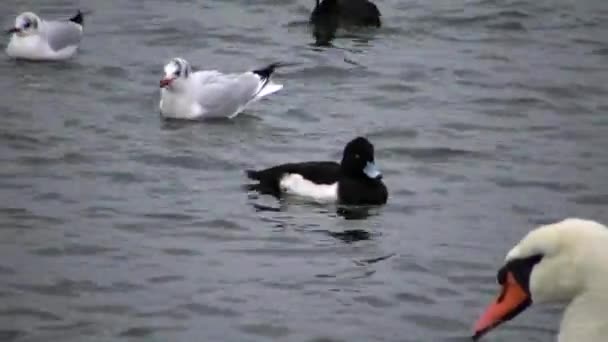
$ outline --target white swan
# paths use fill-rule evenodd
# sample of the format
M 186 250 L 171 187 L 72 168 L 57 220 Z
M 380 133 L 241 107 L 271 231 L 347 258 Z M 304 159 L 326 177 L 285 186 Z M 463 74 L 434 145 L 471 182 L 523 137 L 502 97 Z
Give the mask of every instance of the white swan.
M 529 233 L 507 254 L 505 264 L 498 273 L 498 282 L 503 286 L 500 295 L 493 301 L 475 324 L 473 340 L 477 340 L 483 335 L 500 324 L 513 318 L 533 303 L 556 302 L 566 302 L 567 306 L 563 315 L 557 342 L 608 342 L 608 228 L 597 222 L 574 218 L 570 218 L 559 222 L 539 227 Z

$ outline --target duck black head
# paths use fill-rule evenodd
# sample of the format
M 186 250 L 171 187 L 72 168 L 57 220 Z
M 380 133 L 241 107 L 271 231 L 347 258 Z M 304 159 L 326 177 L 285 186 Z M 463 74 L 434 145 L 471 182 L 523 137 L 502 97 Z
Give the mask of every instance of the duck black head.
M 343 156 L 341 163 L 341 169 L 344 174 L 354 177 L 359 177 L 374 180 L 378 180 L 382 178 L 382 174 L 376 166 L 374 158 L 374 147 L 365 137 L 357 137 L 349 142 L 344 149 Z

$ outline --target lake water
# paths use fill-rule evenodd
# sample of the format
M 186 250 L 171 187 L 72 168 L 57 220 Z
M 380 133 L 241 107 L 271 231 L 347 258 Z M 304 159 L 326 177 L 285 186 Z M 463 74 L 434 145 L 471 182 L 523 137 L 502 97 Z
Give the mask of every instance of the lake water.
M 69 18 L 78 6 L 94 12 L 86 19 L 85 38 L 78 56 L 66 63 L 23 63 L 0 59 L 0 341 L 51 341 L 303 341 L 467 341 L 474 321 L 497 290 L 494 276 L 509 248 L 534 226 L 575 215 L 608 223 L 608 3 L 601 0 L 565 1 L 504 1 L 376 0 L 385 24 L 378 30 L 342 31 L 329 47 L 315 47 L 307 22 L 314 0 L 42 1 L 2 0 L 2 24 L 9 28 L 17 14 L 28 9 L 50 18 Z M 376 158 L 390 192 L 388 205 L 353 215 L 338 214 L 335 207 L 294 200 L 280 201 L 248 191 L 243 170 L 288 161 L 340 158 L 344 144 L 357 135 L 365 135 L 376 145 Z M 173 56 L 185 57 L 197 68 L 241 71 L 279 60 L 298 64 L 278 70 L 274 79 L 286 87 L 231 121 L 179 124 L 162 122 L 158 112 L 159 82 L 164 64 Z M 559 307 L 534 307 L 486 337 L 488 341 L 552 341 L 559 322 Z

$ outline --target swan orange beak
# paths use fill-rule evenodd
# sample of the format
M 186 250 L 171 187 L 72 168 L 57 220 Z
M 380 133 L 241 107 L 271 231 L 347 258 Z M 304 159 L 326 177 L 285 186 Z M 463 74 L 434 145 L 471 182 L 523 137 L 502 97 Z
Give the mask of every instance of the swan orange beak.
M 494 301 L 486 309 L 474 325 L 474 334 L 472 337 L 473 341 L 477 341 L 484 335 L 502 323 L 513 318 L 526 309 L 532 302 L 529 294 L 516 279 L 510 271 L 502 285 L 501 292 Z

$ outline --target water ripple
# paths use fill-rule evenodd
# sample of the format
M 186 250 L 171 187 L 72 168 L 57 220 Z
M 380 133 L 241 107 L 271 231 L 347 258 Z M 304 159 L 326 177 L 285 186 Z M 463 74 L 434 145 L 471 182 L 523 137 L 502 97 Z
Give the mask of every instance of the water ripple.
M 191 303 L 180 306 L 183 308 L 191 312 L 201 316 L 209 316 L 232 317 L 237 317 L 242 316 L 242 314 L 231 309 L 227 308 L 222 308 L 208 305 L 199 303 Z
M 67 297 L 76 297 L 83 293 L 115 293 L 119 292 L 123 293 L 137 290 L 142 288 L 141 286 L 130 283 L 122 282 L 115 282 L 108 286 L 103 286 L 90 281 L 75 281 L 64 279 L 51 284 L 42 285 L 40 284 L 15 283 L 11 284 L 11 287 L 18 290 L 32 292 L 37 294 Z
M 106 253 L 117 250 L 114 248 L 110 248 L 94 245 L 69 244 L 61 248 L 55 247 L 49 247 L 39 248 L 32 251 L 32 253 L 38 255 L 47 257 L 68 256 L 87 256 L 100 255 Z
M 23 308 L 11 308 L 5 309 L 0 311 L 0 317 L 4 316 L 14 318 L 24 316 L 26 317 L 44 321 L 61 321 L 62 318 L 50 312 L 39 309 L 30 309 L 21 307 Z
M 581 4 L 520 1 L 472 0 L 466 4 L 442 1 L 378 2 L 384 17 L 382 29 L 342 29 L 328 46 L 315 46 L 307 22 L 314 3 L 303 1 L 141 1 L 88 1 L 92 15 L 79 56 L 65 63 L 29 63 L 0 58 L 0 112 L 4 121 L 0 131 L 0 299 L 0 341 L 45 341 L 242 340 L 353 341 L 465 341 L 475 317 L 496 292 L 495 273 L 512 244 L 535 225 L 563 218 L 564 213 L 607 221 L 605 183 L 607 110 L 605 6 L 599 2 Z M 371 209 L 312 205 L 295 199 L 275 200 L 246 190 L 242 169 L 292 160 L 340 160 L 344 143 L 359 134 L 371 138 L 391 196 L 386 206 Z M 159 120 L 158 108 L 159 82 L 164 62 L 177 55 L 188 59 L 195 69 L 241 70 L 279 61 L 296 63 L 277 72 L 274 79 L 285 87 L 233 120 L 213 120 L 191 123 Z M 552 341 L 561 310 L 533 310 L 496 332 L 506 340 Z M 50 2 L 40 9 L 42 16 L 60 17 L 70 10 L 65 2 Z M 0 1 L 1 13 L 14 13 L 18 1 Z
M 394 156 L 407 156 L 414 159 L 425 160 L 443 160 L 445 161 L 452 158 L 466 157 L 471 158 L 484 158 L 486 155 L 480 152 L 444 147 L 393 147 L 383 148 L 379 153 L 380 156 L 387 159 L 394 158 Z
M 123 337 L 135 338 L 142 337 L 147 337 L 159 332 L 174 331 L 178 331 L 184 327 L 176 326 L 169 327 L 167 326 L 137 326 L 133 327 L 127 329 L 120 332 L 118 336 Z

